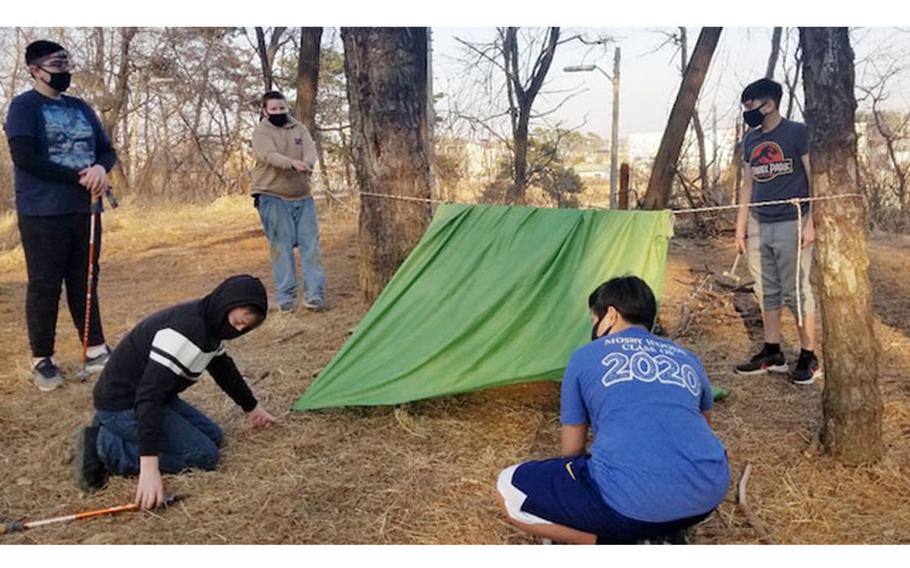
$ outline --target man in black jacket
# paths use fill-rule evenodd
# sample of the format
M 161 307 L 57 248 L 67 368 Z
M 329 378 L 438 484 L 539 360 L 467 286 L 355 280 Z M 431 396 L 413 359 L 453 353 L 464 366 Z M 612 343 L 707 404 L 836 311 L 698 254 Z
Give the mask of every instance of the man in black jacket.
M 164 490 L 161 472 L 174 473 L 193 468 L 212 470 L 217 464 L 222 436 L 220 427 L 198 410 L 179 398 L 178 394 L 198 381 L 202 373 L 207 370 L 222 390 L 247 413 L 254 427 L 268 426 L 275 421 L 258 403 L 225 348 L 226 342 L 252 331 L 264 321 L 268 310 L 266 290 L 259 279 L 245 274 L 228 278 L 206 297 L 171 307 L 149 316 L 135 327 L 114 350 L 94 389 L 95 418 L 92 425 L 81 430 L 77 439 L 75 463 L 77 482 L 84 491 L 92 491 L 102 487 L 108 474 L 139 475 L 135 502 L 148 509 L 163 503 Z
M 84 100 L 62 94 L 69 87 L 71 62 L 67 51 L 57 43 L 40 40 L 27 45 L 25 56 L 28 69 L 34 80 L 34 88 L 15 97 L 10 105 L 4 126 L 14 165 L 15 197 L 19 229 L 27 266 L 26 315 L 35 385 L 41 390 L 48 391 L 63 385 L 63 379 L 53 359 L 58 308 L 61 286 L 65 282 L 69 311 L 81 336 L 83 328 L 89 250 L 92 196 L 98 200 L 107 188 L 107 175 L 118 159 L 96 114 Z M 93 298 L 89 320 L 88 372 L 100 372 L 109 357 L 101 325 L 96 276 L 91 291 Z M 93 271 L 97 276 L 101 228 L 97 226 Z

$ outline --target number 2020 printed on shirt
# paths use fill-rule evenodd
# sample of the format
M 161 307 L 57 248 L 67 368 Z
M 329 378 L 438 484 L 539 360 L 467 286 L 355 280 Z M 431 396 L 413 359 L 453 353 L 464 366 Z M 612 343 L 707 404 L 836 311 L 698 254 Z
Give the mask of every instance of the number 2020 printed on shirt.
M 675 359 L 663 354 L 652 355 L 644 351 L 638 351 L 630 356 L 625 353 L 614 352 L 604 358 L 602 364 L 607 368 L 602 380 L 603 385 L 608 388 L 618 383 L 636 380 L 648 383 L 656 381 L 662 384 L 673 385 L 687 389 L 693 396 L 698 397 L 701 393 L 701 382 L 695 369 L 687 364 L 681 364 Z

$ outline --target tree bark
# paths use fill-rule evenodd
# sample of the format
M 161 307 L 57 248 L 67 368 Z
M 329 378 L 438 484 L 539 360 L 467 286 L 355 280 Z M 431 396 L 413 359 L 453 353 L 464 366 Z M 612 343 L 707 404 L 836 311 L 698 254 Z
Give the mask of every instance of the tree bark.
M 427 147 L 427 28 L 403 28 L 342 28 L 341 34 L 345 52 L 345 68 L 356 176 L 360 191 L 398 196 L 429 199 L 431 194 L 429 151 Z M 361 195 L 359 276 L 361 288 L 368 301 L 375 299 L 419 240 L 429 222 L 431 209 L 429 203 Z
M 773 79 L 775 70 L 779 56 L 780 50 L 782 31 L 782 27 L 774 27 L 772 35 L 772 45 L 766 70 L 765 78 L 769 79 Z
M 316 123 L 318 85 L 320 66 L 322 27 L 302 27 L 298 57 L 298 65 L 296 110 L 298 117 L 310 132 L 316 146 L 320 177 L 326 191 L 331 192 L 326 168 L 325 157 L 321 136 Z M 330 199 L 325 203 L 331 203 Z
M 862 201 L 853 198 L 814 202 L 812 209 L 817 235 L 816 256 L 820 274 L 820 299 L 823 330 L 825 381 L 823 396 L 824 425 L 823 440 L 826 451 L 845 464 L 857 464 L 875 461 L 882 456 L 882 403 L 878 385 L 878 345 L 874 336 L 866 238 L 866 212 Z M 857 155 L 855 126 L 854 59 L 847 28 L 799 28 L 804 62 L 804 87 L 806 106 L 806 119 L 810 129 L 810 148 L 813 194 L 818 197 L 857 192 L 858 188 Z
M 666 208 L 670 201 L 672 186 L 681 149 L 689 123 L 694 111 L 698 96 L 720 36 L 722 28 L 707 27 L 702 28 L 675 101 L 654 163 L 643 205 L 644 209 L 659 209 Z
M 321 39 L 323 31 L 322 27 L 303 27 L 301 30 L 297 72 L 297 90 L 296 109 L 299 120 L 305 125 L 315 140 L 316 132 L 316 115 Z

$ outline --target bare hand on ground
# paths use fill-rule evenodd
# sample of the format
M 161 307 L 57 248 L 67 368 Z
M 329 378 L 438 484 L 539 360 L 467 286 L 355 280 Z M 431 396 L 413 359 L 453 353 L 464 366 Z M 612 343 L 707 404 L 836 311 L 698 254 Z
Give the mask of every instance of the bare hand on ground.
M 152 509 L 163 504 L 165 500 L 163 480 L 159 471 L 156 469 L 152 470 L 141 471 L 140 473 L 134 502 L 139 505 L 142 509 Z
M 248 416 L 250 421 L 254 427 L 267 427 L 276 422 L 276 419 L 272 416 L 259 405 L 257 405 L 253 410 L 248 413 Z

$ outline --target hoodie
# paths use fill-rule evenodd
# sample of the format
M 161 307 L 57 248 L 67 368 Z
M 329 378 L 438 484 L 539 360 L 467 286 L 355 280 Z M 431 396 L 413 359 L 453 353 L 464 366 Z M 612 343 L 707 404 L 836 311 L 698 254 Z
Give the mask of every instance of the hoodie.
M 159 455 L 162 443 L 162 419 L 165 406 L 176 398 L 178 394 L 198 381 L 204 371 L 208 371 L 220 388 L 247 413 L 258 404 L 232 359 L 226 352 L 226 342 L 247 333 L 250 329 L 239 332 L 229 325 L 227 318 L 233 308 L 252 305 L 267 313 L 267 293 L 261 281 L 253 276 L 241 275 L 228 278 L 205 297 L 167 308 L 144 319 L 115 348 L 93 391 L 95 409 L 107 411 L 134 410 L 137 418 L 140 456 Z
M 280 127 L 274 125 L 268 120 L 262 120 L 253 132 L 252 147 L 256 163 L 252 176 L 252 195 L 265 194 L 288 200 L 298 200 L 311 196 L 311 173 L 295 171 L 291 164 L 293 160 L 304 161 L 312 170 L 317 158 L 317 150 L 309 131 L 302 123 L 289 116 L 288 123 Z

